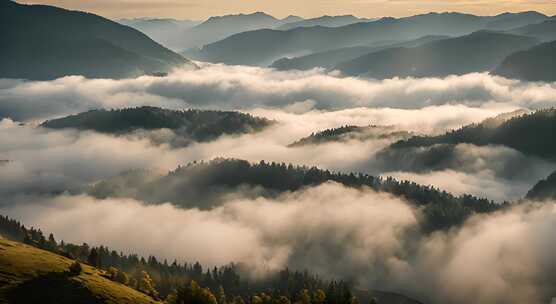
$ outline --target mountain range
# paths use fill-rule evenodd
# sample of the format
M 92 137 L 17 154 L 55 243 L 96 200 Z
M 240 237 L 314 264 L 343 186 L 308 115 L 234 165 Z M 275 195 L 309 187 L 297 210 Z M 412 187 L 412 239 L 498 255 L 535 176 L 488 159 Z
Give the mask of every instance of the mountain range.
M 506 77 L 531 81 L 556 81 L 556 62 L 555 58 L 556 50 L 556 41 L 545 43 L 529 49 L 514 53 L 507 57 L 502 63 L 494 72 L 494 74 Z
M 272 63 L 271 67 L 280 70 L 289 70 L 293 69 L 298 70 L 306 70 L 314 68 L 320 68 L 331 69 L 341 63 L 352 60 L 364 55 L 395 47 L 414 47 L 429 42 L 437 40 L 449 38 L 448 36 L 426 36 L 417 39 L 401 42 L 397 42 L 387 41 L 375 43 L 371 46 L 362 46 L 348 47 L 331 50 L 330 51 L 318 52 L 304 56 L 289 58 L 282 58 Z
M 538 43 L 537 39 L 529 37 L 490 31 L 479 31 L 468 35 L 455 38 L 434 41 L 413 48 L 395 47 L 372 53 L 340 64 L 334 68 L 347 75 L 357 76 L 362 75 L 373 78 L 382 79 L 397 77 L 442 77 L 450 75 L 460 75 L 475 72 L 482 72 L 489 71 L 495 68 L 509 55 L 517 51 L 529 48 Z M 458 58 L 466 58 L 463 62 Z
M 23 5 L 7 0 L 1 0 L 0 5 L 0 67 L 0 77 L 9 78 L 20 78 L 38 80 L 52 79 L 69 75 L 81 75 L 92 78 L 123 78 L 152 73 L 165 73 L 176 67 L 188 64 L 186 59 L 156 43 L 144 34 L 136 30 L 93 14 L 40 5 Z
M 315 26 L 332 27 L 338 27 L 356 23 L 361 22 L 369 22 L 375 19 L 363 18 L 359 18 L 352 15 L 348 15 L 332 16 L 325 15 L 320 17 L 308 19 L 301 20 L 294 22 L 287 23 L 283 25 L 276 28 L 278 30 L 289 30 L 300 27 L 311 27 Z
M 362 22 L 334 28 L 316 26 L 312 27 L 300 27 L 285 31 L 266 29 L 245 32 L 234 35 L 214 43 L 206 45 L 199 51 L 195 59 L 219 63 L 253 65 L 268 65 L 280 58 L 326 51 L 345 47 L 369 45 L 383 41 L 406 41 L 429 35 L 463 36 L 481 30 L 487 29 L 506 30 L 515 29 L 527 22 L 541 22 L 550 18 L 541 14 L 535 14 L 533 19 L 530 12 L 485 17 L 456 13 L 432 13 L 402 18 L 384 18 L 371 22 Z
M 115 20 L 119 23 L 136 29 L 144 33 L 157 42 L 166 47 L 171 47 L 175 42 L 183 39 L 183 32 L 201 23 L 201 21 L 189 20 L 180 20 L 168 18 L 134 18 L 132 19 L 123 19 Z

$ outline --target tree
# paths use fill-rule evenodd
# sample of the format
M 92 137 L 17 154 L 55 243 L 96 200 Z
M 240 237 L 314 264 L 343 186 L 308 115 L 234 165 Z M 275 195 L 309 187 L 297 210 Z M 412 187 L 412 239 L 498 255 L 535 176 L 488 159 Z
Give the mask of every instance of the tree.
M 312 302 L 314 304 L 321 304 L 325 303 L 326 299 L 326 295 L 324 291 L 322 289 L 318 289 L 313 293 Z
M 238 296 L 236 296 L 235 298 L 234 296 L 233 303 L 234 304 L 245 304 L 245 302 L 242 297 Z
M 70 265 L 69 270 L 70 274 L 74 276 L 75 276 L 80 274 L 82 270 L 82 266 L 81 265 L 78 261 L 75 261 Z
M 174 288 L 168 295 L 165 300 L 165 303 L 168 304 L 176 304 L 178 303 L 177 292 Z
M 218 304 L 216 298 L 208 288 L 202 288 L 198 285 L 196 281 L 192 280 L 187 284 L 178 290 L 177 295 L 177 303 L 198 304 Z
M 129 277 L 126 273 L 122 271 L 118 271 L 118 274 L 116 276 L 116 282 L 126 285 L 130 284 L 129 283 Z
M 89 264 L 94 267 L 101 268 L 101 263 L 100 256 L 96 248 L 92 248 L 87 259 L 88 264 Z
M 297 303 L 302 304 L 311 304 L 311 297 L 308 290 L 306 289 L 302 289 L 297 296 Z
M 218 298 L 217 300 L 218 304 L 227 304 L 227 298 L 223 287 L 221 286 L 220 285 L 218 292 Z
M 111 280 L 115 281 L 116 277 L 117 277 L 118 269 L 112 266 L 110 266 L 107 270 L 108 275 L 109 275 Z
M 56 250 L 57 246 L 57 243 L 52 233 L 50 233 L 47 244 L 47 249 L 51 251 L 52 251 Z
M 158 298 L 158 293 L 156 289 L 155 288 L 154 283 L 152 279 L 149 274 L 145 271 L 141 271 L 141 278 L 138 282 L 137 289 L 138 290 L 154 298 Z

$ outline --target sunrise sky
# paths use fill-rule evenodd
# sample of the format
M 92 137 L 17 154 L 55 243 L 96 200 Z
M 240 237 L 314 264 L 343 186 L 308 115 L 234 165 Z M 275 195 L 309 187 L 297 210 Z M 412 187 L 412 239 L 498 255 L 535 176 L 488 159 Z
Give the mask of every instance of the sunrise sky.
M 377 17 L 388 16 L 399 17 L 434 11 L 436 12 L 451 11 L 465 12 L 480 15 L 492 15 L 508 11 L 513 12 L 535 10 L 550 15 L 556 15 L 556 0 L 411 0 L 268 0 L 94 0 L 23 0 L 18 3 L 48 4 L 71 9 L 88 11 L 112 18 L 137 17 L 169 17 L 181 19 L 204 19 L 210 16 L 239 13 L 251 13 L 257 11 L 263 11 L 277 17 L 284 17 L 290 15 L 296 15 L 304 17 L 312 17 L 326 15 L 353 14 L 362 17 Z

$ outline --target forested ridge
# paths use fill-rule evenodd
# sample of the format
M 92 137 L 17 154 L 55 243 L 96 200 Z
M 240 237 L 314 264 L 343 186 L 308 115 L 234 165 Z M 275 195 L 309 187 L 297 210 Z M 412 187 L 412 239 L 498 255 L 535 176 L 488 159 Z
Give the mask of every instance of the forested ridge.
M 556 172 L 551 174 L 545 179 L 541 180 L 532 187 L 528 192 L 525 197 L 527 199 L 541 200 L 552 199 L 556 199 Z
M 514 149 L 526 154 L 552 159 L 556 158 L 556 142 L 553 140 L 556 133 L 556 109 L 552 108 L 548 109 L 540 110 L 530 114 L 523 114 L 509 119 L 494 127 L 488 124 L 483 123 L 467 125 L 459 129 L 450 131 L 444 134 L 437 136 L 415 136 L 406 140 L 402 140 L 391 145 L 390 148 L 403 148 L 429 146 L 440 144 L 454 144 L 467 143 L 481 146 L 486 145 L 503 145 Z
M 504 204 L 500 205 L 486 199 L 468 195 L 455 196 L 445 191 L 408 181 L 399 181 L 391 177 L 383 178 L 360 173 L 342 173 L 311 167 L 263 161 L 253 164 L 243 160 L 221 158 L 206 162 L 194 162 L 180 167 L 164 176 L 155 178 L 137 177 L 146 174 L 141 171 L 129 172 L 122 177 L 105 180 L 94 185 L 88 193 L 99 198 L 114 196 L 126 196 L 152 203 L 172 202 L 179 207 L 208 209 L 222 204 L 225 194 L 240 192 L 248 196 L 252 193 L 257 196 L 275 197 L 283 193 L 318 185 L 330 181 L 339 183 L 349 187 L 368 187 L 376 191 L 385 192 L 404 198 L 422 210 L 425 216 L 422 222 L 423 229 L 430 231 L 447 228 L 460 224 L 472 214 L 490 212 L 503 208 Z
M 222 135 L 239 134 L 257 132 L 271 125 L 273 121 L 234 111 L 216 111 L 191 109 L 187 110 L 171 110 L 148 106 L 107 110 L 102 109 L 90 111 L 57 119 L 46 121 L 40 125 L 45 128 L 57 129 L 72 128 L 82 130 L 89 130 L 112 134 L 124 134 L 139 130 L 148 130 L 169 129 L 174 131 L 178 136 L 191 141 L 201 142 L 213 140 Z
M 364 126 L 346 125 L 340 127 L 327 129 L 319 132 L 313 133 L 309 136 L 302 138 L 288 146 L 293 147 L 297 147 L 307 145 L 313 145 L 331 142 L 343 142 L 353 140 L 363 141 L 373 139 L 387 139 L 391 138 L 395 139 L 406 138 L 410 136 L 410 132 L 396 130 L 393 126 L 382 126 L 374 125 Z

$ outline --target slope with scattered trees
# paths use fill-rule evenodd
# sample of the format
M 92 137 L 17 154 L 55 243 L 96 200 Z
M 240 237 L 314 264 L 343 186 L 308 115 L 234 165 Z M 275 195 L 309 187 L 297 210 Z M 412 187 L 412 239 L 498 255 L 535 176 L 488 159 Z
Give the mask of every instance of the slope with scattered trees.
M 79 245 L 56 241 L 52 233 L 46 239 L 41 230 L 27 228 L 17 221 L 0 215 L 0 234 L 13 241 L 0 238 L 0 284 L 0 303 L 23 303 L 38 302 L 47 304 L 82 303 L 155 303 L 154 299 L 164 299 L 167 304 L 187 303 L 208 304 L 268 304 L 275 303 L 288 304 L 301 302 L 307 304 L 354 304 L 363 301 L 375 301 L 381 304 L 395 304 L 400 303 L 417 304 L 420 303 L 401 295 L 371 290 L 366 292 L 354 290 L 349 282 L 323 279 L 306 271 L 294 271 L 286 269 L 258 280 L 249 279 L 242 275 L 241 265 L 230 264 L 226 266 L 207 268 L 198 263 L 184 263 L 160 261 L 152 255 L 146 259 L 133 254 L 125 255 L 103 246 L 91 247 L 85 243 Z M 27 287 L 35 289 L 33 294 L 24 294 Z
M 103 303 L 112 304 L 127 304 L 160 303 L 147 294 L 135 290 L 125 285 L 111 280 L 106 272 L 97 268 L 45 250 L 0 238 L 0 303 L 33 303 L 56 304 L 90 303 L 99 304 Z

